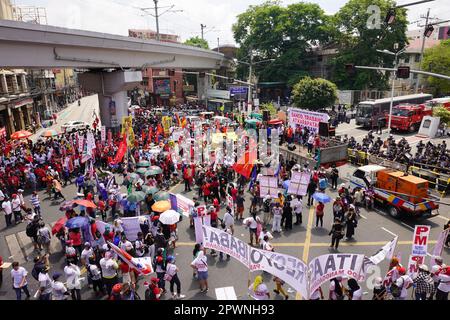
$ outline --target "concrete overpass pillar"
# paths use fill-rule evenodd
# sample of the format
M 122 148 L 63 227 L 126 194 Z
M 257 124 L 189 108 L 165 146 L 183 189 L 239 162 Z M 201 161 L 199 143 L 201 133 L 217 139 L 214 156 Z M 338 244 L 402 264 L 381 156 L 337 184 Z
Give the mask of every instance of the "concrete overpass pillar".
M 94 71 L 81 74 L 78 76 L 80 84 L 85 90 L 98 93 L 101 123 L 109 129 L 117 130 L 121 123 L 124 116 L 128 116 L 128 105 L 127 92 L 141 86 L 142 78 L 142 71 L 125 71 L 99 72 Z

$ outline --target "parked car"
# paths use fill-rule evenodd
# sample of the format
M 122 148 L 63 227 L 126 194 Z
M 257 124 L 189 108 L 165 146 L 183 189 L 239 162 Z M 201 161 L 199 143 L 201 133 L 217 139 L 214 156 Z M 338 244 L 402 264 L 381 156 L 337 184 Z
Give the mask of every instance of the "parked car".
M 62 125 L 61 127 L 63 131 L 63 132 L 67 133 L 75 132 L 81 130 L 87 129 L 91 126 L 89 124 L 83 121 L 69 121 Z

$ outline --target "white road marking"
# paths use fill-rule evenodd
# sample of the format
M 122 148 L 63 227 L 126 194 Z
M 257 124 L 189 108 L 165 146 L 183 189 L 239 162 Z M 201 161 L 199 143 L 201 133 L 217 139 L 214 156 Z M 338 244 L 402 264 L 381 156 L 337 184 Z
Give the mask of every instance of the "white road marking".
M 413 230 L 414 230 L 414 227 L 411 226 L 403 222 L 401 222 L 402 225 L 407 227 Z
M 398 235 L 394 233 L 387 229 L 383 227 L 381 227 L 381 229 L 387 232 L 388 233 L 389 233 L 394 236 L 396 236 Z
M 450 220 L 450 218 L 445 217 L 440 215 L 435 216 L 446 221 Z
M 367 217 L 361 214 L 359 214 L 362 218 L 367 220 Z

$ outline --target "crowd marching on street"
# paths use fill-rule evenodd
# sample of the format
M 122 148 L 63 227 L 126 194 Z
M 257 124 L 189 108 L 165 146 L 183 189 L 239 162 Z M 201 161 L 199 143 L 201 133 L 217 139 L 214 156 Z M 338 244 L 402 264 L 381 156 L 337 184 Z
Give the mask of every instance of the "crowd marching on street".
M 11 276 L 16 299 L 62 300 L 66 299 L 81 300 L 81 289 L 87 284 L 98 299 L 121 300 L 185 299 L 184 289 L 190 284 L 180 282 L 179 274 L 188 272 L 190 266 L 201 293 L 208 292 L 208 255 L 223 260 L 231 260 L 228 254 L 205 248 L 198 242 L 193 249 L 192 263 L 175 259 L 177 247 L 177 223 L 164 223 L 159 219 L 168 208 L 159 208 L 165 200 L 169 200 L 169 189 L 176 184 L 183 184 L 186 192 L 195 190 L 194 205 L 189 215 L 189 222 L 194 234 L 194 218 L 200 213 L 195 210 L 204 204 L 212 225 L 234 236 L 236 221 L 242 221 L 248 231 L 248 244 L 269 251 L 278 250 L 272 241 L 274 234 L 282 234 L 303 225 L 302 213 L 304 208 L 315 208 L 315 222 L 313 227 L 326 230 L 330 238 L 330 251 L 339 252 L 340 241 L 353 239 L 358 229 L 359 209 L 373 204 L 373 190 L 356 188 L 352 190 L 340 181 L 339 170 L 336 166 L 326 169 L 322 167 L 310 168 L 308 163 L 301 164 L 281 158 L 275 172 L 280 185 L 291 177 L 294 172 L 306 172 L 311 176 L 305 196 L 288 194 L 285 188 L 277 197 L 261 196 L 260 178 L 264 165 L 258 164 L 253 175 L 246 177 L 235 170 L 232 164 L 196 163 L 187 160 L 186 150 L 178 147 L 186 137 L 194 137 L 194 124 L 178 113 L 187 108 L 180 106 L 166 111 L 172 122 L 171 130 L 180 129 L 182 133 L 174 142 L 161 124 L 161 115 L 146 107 L 135 113 L 132 125 L 121 132 L 104 134 L 95 127 L 75 133 L 65 133 L 33 142 L 27 139 L 4 142 L 0 162 L 0 200 L 7 228 L 26 223 L 26 234 L 32 241 L 36 255 L 33 268 L 29 271 L 16 261 L 12 262 L 11 270 L 0 269 L 2 277 Z M 385 278 L 376 278 L 373 300 L 396 299 L 407 299 L 411 288 L 415 287 L 415 299 L 422 300 L 428 299 L 447 300 L 450 289 L 450 270 L 440 256 L 436 258 L 437 264 L 430 267 L 424 264 L 419 265 L 419 272 L 413 276 L 407 274 L 404 266 L 394 257 Z M 329 286 L 317 289 L 311 296 L 311 300 L 361 300 L 364 292 L 356 280 L 337 277 L 329 281 Z M 313 156 L 321 141 L 317 134 L 299 126 L 294 128 L 282 125 L 270 129 L 278 131 L 281 144 L 297 144 Z M 262 276 L 256 276 L 253 283 L 249 283 L 248 294 L 255 300 L 265 300 L 273 298 L 272 292 L 288 299 L 283 280 L 273 277 L 269 285 Z M 421 144 L 414 159 L 432 165 L 447 165 L 450 158 L 445 143 L 438 146 Z M 139 270 L 133 269 L 124 257 L 149 258 L 155 273 L 145 280 Z M 59 239 L 66 263 L 59 273 L 50 262 L 52 238 Z M 140 220 L 140 231 L 131 238 L 125 234 L 121 218 L 149 215 L 149 219 Z M 58 204 L 62 220 L 49 229 L 46 214 L 41 205 L 44 201 Z M 384 142 L 370 137 L 361 146 L 351 139 L 348 147 L 380 153 Z M 390 137 L 385 156 L 394 159 L 411 148 L 403 142 L 395 143 Z M 238 130 L 245 131 L 245 117 L 225 114 Z M 208 127 L 215 132 L 226 133 L 229 127 L 211 120 Z M 324 225 L 325 206 L 332 206 L 333 225 Z M 39 282 L 39 289 L 35 294 L 27 287 L 30 281 Z M 140 297 L 135 289 L 139 286 L 146 286 L 145 297 Z M 76 186 L 76 194 L 68 194 L 65 187 L 72 184 Z M 251 205 L 245 208 L 244 195 L 250 195 Z M 332 199 L 325 193 L 331 189 L 339 195 Z M 98 227 L 97 221 L 104 221 L 104 230 Z M 32 194 L 29 201 L 24 201 L 24 194 Z M 47 198 L 40 196 L 42 190 L 46 192 Z M 232 200 L 231 208 L 227 200 L 230 196 Z M 319 199 L 318 194 L 327 196 Z

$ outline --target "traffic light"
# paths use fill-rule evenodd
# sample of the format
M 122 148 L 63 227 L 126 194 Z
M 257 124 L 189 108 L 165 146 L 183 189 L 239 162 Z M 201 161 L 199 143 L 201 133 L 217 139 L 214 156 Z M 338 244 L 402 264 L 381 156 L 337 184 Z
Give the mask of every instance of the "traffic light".
M 391 8 L 392 9 L 389 9 L 385 19 L 385 23 L 388 25 L 392 25 L 390 24 L 394 23 L 396 14 L 395 9 Z
M 347 64 L 346 63 L 345 68 L 347 75 L 351 76 L 355 75 L 356 71 L 356 69 L 354 65 L 355 64 Z
M 396 74 L 397 76 L 397 78 L 404 79 L 408 79 L 410 76 L 410 67 L 406 66 L 402 66 L 398 67 Z
M 432 25 L 428 25 L 425 30 L 424 35 L 424 36 L 428 38 L 429 37 L 431 36 L 434 30 L 434 27 Z

